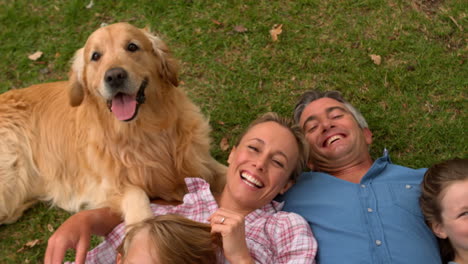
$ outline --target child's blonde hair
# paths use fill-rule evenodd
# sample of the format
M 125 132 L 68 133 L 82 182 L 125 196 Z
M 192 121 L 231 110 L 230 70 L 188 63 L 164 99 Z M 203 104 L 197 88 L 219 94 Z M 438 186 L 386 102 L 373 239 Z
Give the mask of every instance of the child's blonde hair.
M 135 224 L 128 226 L 129 230 L 117 251 L 121 256 L 122 260 L 125 260 L 127 254 L 133 239 L 137 233 L 146 230 L 149 235 L 149 240 L 154 251 L 150 252 L 153 257 L 153 262 L 157 255 L 159 262 L 167 264 L 190 263 L 212 264 L 218 262 L 221 253 L 222 245 L 221 238 L 216 234 L 211 234 L 211 225 L 194 221 L 179 215 L 172 214 L 156 216 Z

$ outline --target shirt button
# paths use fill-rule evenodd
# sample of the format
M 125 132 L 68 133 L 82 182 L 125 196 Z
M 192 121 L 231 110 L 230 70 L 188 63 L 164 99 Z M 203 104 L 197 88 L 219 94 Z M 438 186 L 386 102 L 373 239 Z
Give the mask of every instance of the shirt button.
M 412 186 L 407 184 L 405 187 L 407 189 L 411 189 L 412 187 Z
M 364 184 L 361 185 L 362 188 L 366 188 L 366 185 Z
M 372 208 L 368 208 L 367 211 L 369 212 L 373 212 L 373 209 Z
M 375 243 L 378 247 L 379 246 L 383 243 L 379 240 L 376 240 Z

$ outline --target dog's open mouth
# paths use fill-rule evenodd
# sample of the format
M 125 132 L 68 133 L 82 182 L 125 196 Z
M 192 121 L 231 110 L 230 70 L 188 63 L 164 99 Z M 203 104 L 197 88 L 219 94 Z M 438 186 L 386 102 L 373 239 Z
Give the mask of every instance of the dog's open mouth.
M 107 101 L 107 104 L 110 110 L 115 116 L 118 120 L 123 121 L 131 121 L 137 116 L 140 105 L 146 100 L 145 93 L 145 89 L 148 83 L 147 79 L 145 79 L 140 86 L 139 90 L 138 90 L 137 94 L 127 94 L 119 92 L 112 99 Z

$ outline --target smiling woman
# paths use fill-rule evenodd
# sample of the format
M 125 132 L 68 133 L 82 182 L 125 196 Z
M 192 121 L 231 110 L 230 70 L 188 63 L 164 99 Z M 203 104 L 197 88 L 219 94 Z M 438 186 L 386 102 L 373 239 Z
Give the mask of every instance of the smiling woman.
M 271 201 L 278 193 L 282 194 L 292 186 L 294 178 L 298 176 L 294 169 L 298 162 L 299 150 L 298 144 L 294 144 L 295 140 L 294 136 L 289 129 L 278 123 L 273 121 L 265 121 L 254 125 L 243 135 L 239 143 L 233 149 L 228 159 L 229 166 L 227 177 L 227 184 L 221 196 L 220 203 L 226 203 L 224 207 L 239 208 L 248 212 L 265 204 Z M 284 139 L 278 142 L 277 138 Z
M 240 263 L 314 263 L 317 245 L 307 222 L 298 214 L 280 211 L 283 204 L 273 201 L 274 197 L 291 187 L 299 174 L 303 170 L 308 157 L 308 147 L 298 126 L 288 119 L 282 118 L 273 113 L 267 113 L 256 120 L 250 125 L 230 154 L 228 160 L 227 181 L 221 195 L 212 195 L 207 182 L 198 178 L 187 178 L 186 182 L 189 192 L 184 198 L 184 203 L 179 205 L 151 205 L 154 215 L 178 214 L 195 221 L 211 224 L 211 232 L 221 234 L 224 258 L 220 262 Z M 125 234 L 125 226 L 121 224 L 115 227 L 120 220 L 118 216 L 104 208 L 90 211 L 83 211 L 69 218 L 50 239 L 46 254 L 45 264 L 57 263 L 61 261 L 67 248 L 78 248 L 76 257 L 77 263 L 83 263 L 86 251 L 78 247 L 80 241 L 88 241 L 90 233 L 107 234 L 106 241 L 87 254 L 85 263 L 95 263 L 99 259 L 100 263 L 114 263 L 116 255 L 116 249 Z

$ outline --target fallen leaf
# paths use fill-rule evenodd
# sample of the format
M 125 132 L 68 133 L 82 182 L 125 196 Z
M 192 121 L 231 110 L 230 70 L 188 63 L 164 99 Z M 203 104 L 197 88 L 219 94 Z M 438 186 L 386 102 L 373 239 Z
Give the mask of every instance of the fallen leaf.
M 217 121 L 217 123 L 221 125 L 225 125 L 226 124 L 222 121 Z
M 20 252 L 26 249 L 26 247 L 32 248 L 33 247 L 37 245 L 40 241 L 39 239 L 36 239 L 28 242 L 24 245 L 23 246 L 23 247 L 16 251 L 19 252 Z
M 229 144 L 227 138 L 224 137 L 224 139 L 223 137 L 220 143 L 220 147 L 222 151 L 227 151 L 229 148 Z
M 25 244 L 25 246 L 27 246 L 31 248 L 38 244 L 40 241 L 39 239 L 35 239 L 35 240 L 30 241 Z
M 222 25 L 224 24 L 220 22 L 217 20 L 211 19 L 212 22 L 218 25 Z
M 49 232 L 54 232 L 54 229 L 52 225 L 50 223 L 49 225 L 48 223 L 47 228 Z
M 248 29 L 241 25 L 238 25 L 234 27 L 234 31 L 239 33 L 243 33 L 248 31 Z
M 28 58 L 31 60 L 35 61 L 39 59 L 43 54 L 44 53 L 40 51 L 36 51 L 35 53 L 29 55 Z
M 88 9 L 91 9 L 92 8 L 94 4 L 93 0 L 91 0 L 87 6 L 86 4 L 86 8 Z
M 273 25 L 272 29 L 269 31 L 272 38 L 272 41 L 278 41 L 278 34 L 279 36 L 282 32 L 282 24 L 276 24 L 274 25 Z
M 372 60 L 375 63 L 373 64 L 380 65 L 381 63 L 381 56 L 379 55 L 372 54 L 370 55 L 369 55 Z

